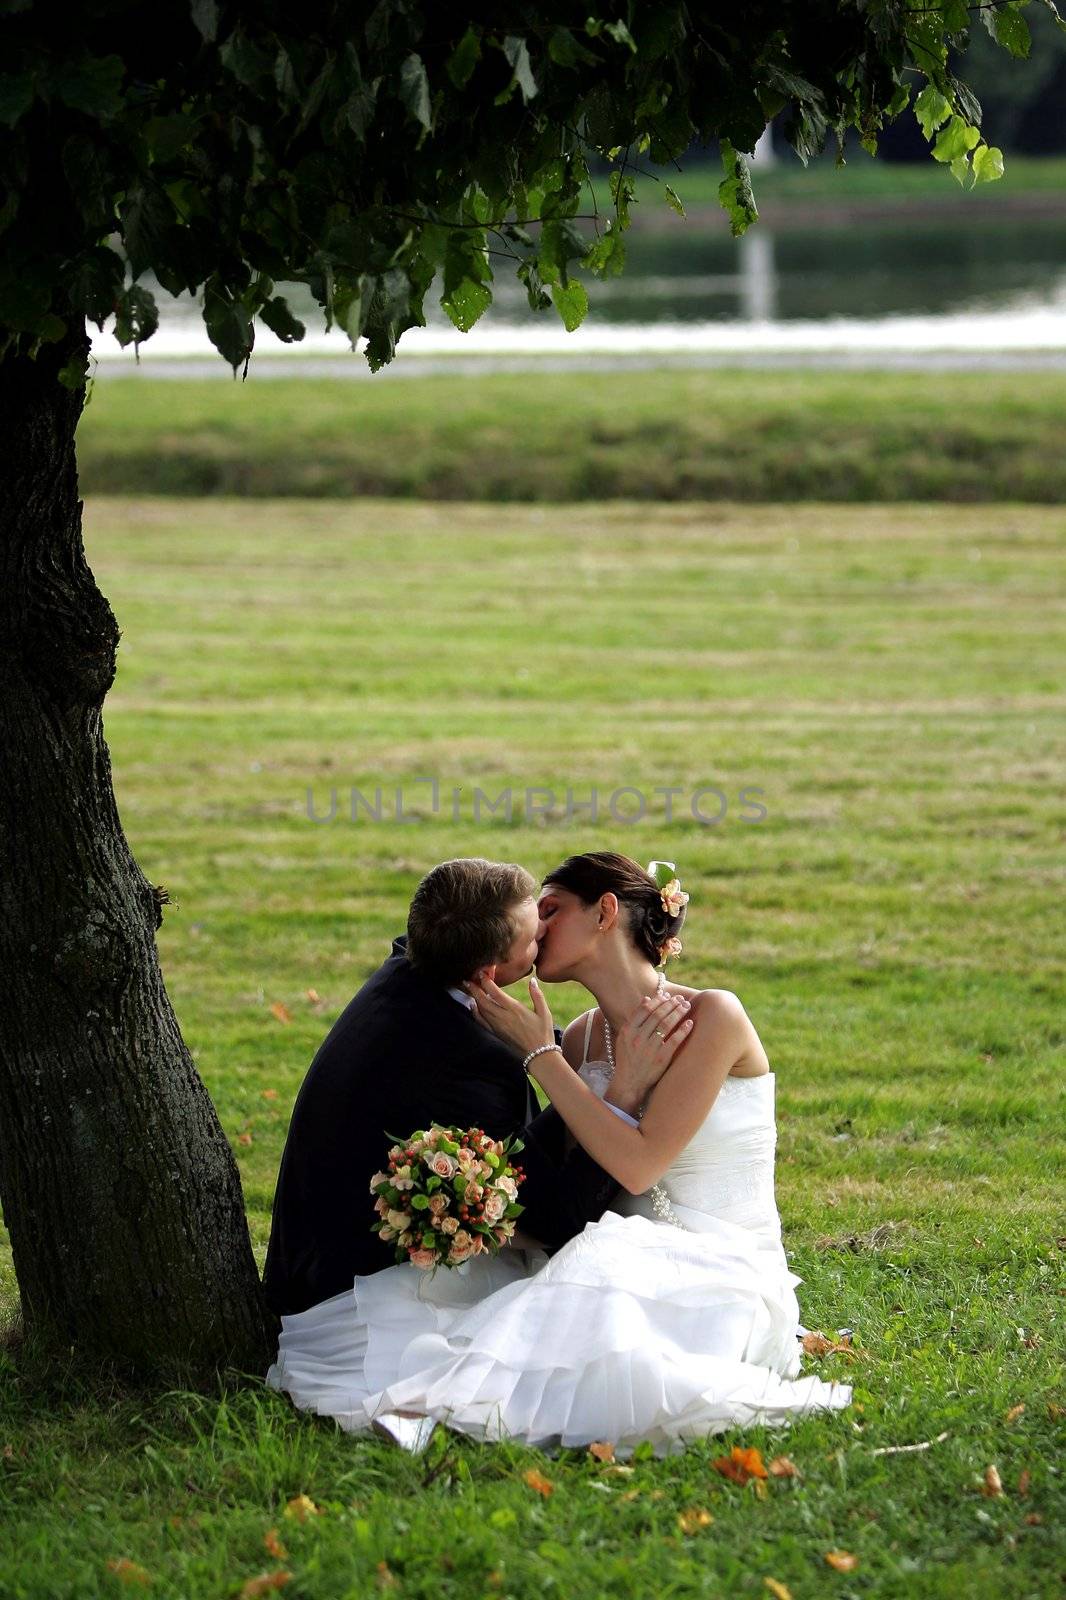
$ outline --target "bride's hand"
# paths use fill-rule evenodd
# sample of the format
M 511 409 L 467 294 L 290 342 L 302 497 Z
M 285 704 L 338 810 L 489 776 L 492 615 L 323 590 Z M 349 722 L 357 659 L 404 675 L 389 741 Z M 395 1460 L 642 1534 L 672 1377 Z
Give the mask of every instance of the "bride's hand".
M 621 1109 L 635 1115 L 672 1062 L 674 1056 L 690 1035 L 693 1026 L 689 1002 L 682 997 L 665 994 L 643 999 L 623 1026 L 614 1045 L 615 1071 L 606 1097 Z
M 538 1046 L 555 1042 L 552 1014 L 535 977 L 530 977 L 529 990 L 534 1009 L 531 1013 L 522 1003 L 508 994 L 486 976 L 479 980 L 464 983 L 463 988 L 474 1000 L 478 1018 L 498 1037 L 511 1046 L 523 1057 Z

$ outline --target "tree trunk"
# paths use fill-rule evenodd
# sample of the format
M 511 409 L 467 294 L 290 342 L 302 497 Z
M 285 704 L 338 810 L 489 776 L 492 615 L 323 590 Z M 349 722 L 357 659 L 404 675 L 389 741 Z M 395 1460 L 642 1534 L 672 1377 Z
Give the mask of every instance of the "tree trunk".
M 11 1239 L 26 1335 L 38 1349 L 71 1351 L 84 1365 L 111 1363 L 143 1375 L 206 1374 L 229 1365 L 260 1372 L 271 1355 L 273 1320 L 265 1309 L 250 1244 L 236 1163 L 183 1040 L 163 985 L 155 942 L 163 899 L 136 866 L 119 822 L 100 710 L 113 678 L 120 629 L 84 558 L 74 439 L 83 397 L 58 385 L 56 372 L 87 347 L 83 324 L 77 330 L 34 360 L 12 353 L 0 362 L 0 685 L 4 738 L 0 775 L 0 947 L 0 1202 Z

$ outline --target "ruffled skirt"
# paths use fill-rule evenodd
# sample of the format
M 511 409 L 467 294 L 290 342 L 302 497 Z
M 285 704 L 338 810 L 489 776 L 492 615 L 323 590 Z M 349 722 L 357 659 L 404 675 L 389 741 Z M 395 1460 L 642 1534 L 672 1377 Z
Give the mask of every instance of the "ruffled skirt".
M 660 1455 L 733 1427 L 757 1423 L 783 1427 L 795 1416 L 849 1405 L 850 1387 L 799 1374 L 797 1277 L 788 1271 L 780 1243 L 720 1219 L 700 1233 L 609 1212 L 549 1259 L 542 1252 L 507 1251 L 429 1274 L 404 1264 L 355 1281 L 354 1288 L 284 1320 L 277 1361 L 267 1375 L 268 1385 L 287 1392 L 298 1407 L 334 1417 L 346 1431 L 366 1432 L 377 1415 L 398 1411 L 429 1416 L 464 1434 L 487 1440 L 509 1438 L 542 1448 L 612 1441 L 621 1457 L 646 1439 Z

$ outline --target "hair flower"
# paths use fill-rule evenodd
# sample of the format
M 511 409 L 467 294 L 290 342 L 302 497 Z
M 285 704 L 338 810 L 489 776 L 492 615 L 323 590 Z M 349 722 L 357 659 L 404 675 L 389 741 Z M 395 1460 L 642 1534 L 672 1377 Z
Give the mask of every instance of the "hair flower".
M 670 917 L 675 918 L 688 903 L 690 896 L 681 890 L 680 880 L 674 878 L 661 888 L 661 896 L 663 908 Z
M 674 935 L 667 940 L 660 948 L 660 963 L 664 964 L 669 958 L 680 956 L 683 950 L 682 942 Z

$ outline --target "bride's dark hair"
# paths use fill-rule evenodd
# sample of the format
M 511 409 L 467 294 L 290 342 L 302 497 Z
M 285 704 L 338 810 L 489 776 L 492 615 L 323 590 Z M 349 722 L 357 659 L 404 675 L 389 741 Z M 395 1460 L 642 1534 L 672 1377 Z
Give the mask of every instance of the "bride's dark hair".
M 594 905 L 605 892 L 613 892 L 625 910 L 630 935 L 637 948 L 655 967 L 663 963 L 665 942 L 679 933 L 685 919 L 685 907 L 672 917 L 663 907 L 661 892 L 653 877 L 634 860 L 616 852 L 592 852 L 570 857 L 542 879 L 542 888 L 551 884 L 571 891 L 586 905 Z

